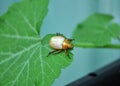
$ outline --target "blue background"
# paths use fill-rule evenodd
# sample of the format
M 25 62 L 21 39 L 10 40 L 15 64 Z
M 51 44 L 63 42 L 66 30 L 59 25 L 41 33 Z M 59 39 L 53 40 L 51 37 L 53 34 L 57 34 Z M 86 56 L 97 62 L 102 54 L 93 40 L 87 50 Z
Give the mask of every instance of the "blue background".
M 70 37 L 71 36 L 73 31 L 76 27 L 76 25 L 84 20 L 89 15 L 96 12 L 100 13 L 104 13 L 111 14 L 115 17 L 114 22 L 120 23 L 120 4 L 119 6 L 120 0 L 50 0 L 49 6 L 49 10 L 47 16 L 46 16 L 42 26 L 41 35 L 43 36 L 47 35 L 46 34 L 59 32 L 63 34 L 68 37 Z M 80 48 L 74 48 L 73 52 L 75 56 L 74 55 L 74 60 L 72 64 L 68 67 L 67 68 L 62 70 L 62 73 L 58 79 L 56 79 L 53 85 L 54 86 L 63 86 L 89 73 L 106 65 L 119 58 L 120 58 L 120 49 L 94 49 L 86 48 L 88 49 Z M 18 0 L 0 0 L 0 15 L 1 15 L 7 11 L 8 7 Z M 120 43 L 120 42 L 116 41 L 117 40 L 112 40 L 113 42 Z

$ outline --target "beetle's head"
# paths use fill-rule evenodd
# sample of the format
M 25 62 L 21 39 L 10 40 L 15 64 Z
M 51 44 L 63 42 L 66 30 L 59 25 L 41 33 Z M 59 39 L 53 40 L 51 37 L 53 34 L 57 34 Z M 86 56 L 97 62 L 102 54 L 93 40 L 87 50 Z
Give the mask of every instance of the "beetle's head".
M 67 43 L 68 48 L 73 48 L 73 46 L 70 42 L 68 45 Z
M 72 50 L 73 46 L 71 43 L 71 42 L 76 39 L 66 39 L 69 41 L 68 48 L 71 48 Z

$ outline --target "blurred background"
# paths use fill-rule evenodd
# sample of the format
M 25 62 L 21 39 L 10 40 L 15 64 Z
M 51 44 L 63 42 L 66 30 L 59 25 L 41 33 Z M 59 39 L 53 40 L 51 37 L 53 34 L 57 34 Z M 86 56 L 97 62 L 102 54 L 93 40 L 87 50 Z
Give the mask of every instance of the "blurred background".
M 77 24 L 81 22 L 85 19 L 86 19 L 88 15 L 95 13 L 104 13 L 113 15 L 115 17 L 113 21 L 119 23 L 120 25 L 120 4 L 119 6 L 120 0 L 50 0 L 49 5 L 49 10 L 47 16 L 46 16 L 42 26 L 42 32 L 41 30 L 42 37 L 46 35 L 46 34 L 53 33 L 51 34 L 59 32 L 63 34 L 67 37 L 70 38 L 74 29 L 76 28 Z M 74 54 L 74 60 L 72 64 L 68 67 L 67 68 L 62 70 L 62 73 L 58 79 L 56 79 L 53 85 L 54 86 L 63 86 L 75 80 L 84 76 L 89 73 L 102 67 L 120 58 L 120 49 L 100 49 L 82 48 L 74 48 L 74 50 L 72 51 Z M 0 15 L 1 15 L 6 12 L 9 6 L 13 4 L 12 3 L 19 1 L 20 0 L 0 0 Z M 112 40 L 113 42 L 120 43 L 120 42 L 116 40 Z

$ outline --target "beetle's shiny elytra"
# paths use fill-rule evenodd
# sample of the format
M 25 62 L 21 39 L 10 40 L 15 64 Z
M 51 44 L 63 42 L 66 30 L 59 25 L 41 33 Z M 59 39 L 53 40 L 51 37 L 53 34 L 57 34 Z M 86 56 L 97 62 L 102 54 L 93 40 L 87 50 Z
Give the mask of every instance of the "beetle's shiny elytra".
M 51 38 L 50 42 L 50 46 L 55 49 L 65 49 L 72 48 L 72 46 L 69 41 L 62 36 L 55 36 Z
M 58 53 L 62 51 L 63 50 L 65 50 L 66 55 L 69 56 L 68 51 L 67 53 L 67 49 L 69 49 L 73 47 L 71 43 L 70 42 L 74 39 L 68 39 L 64 37 L 60 34 L 56 34 L 58 35 L 51 37 L 50 41 L 49 45 L 50 43 L 50 45 L 54 50 L 48 53 L 48 55 L 52 54 L 53 53 Z

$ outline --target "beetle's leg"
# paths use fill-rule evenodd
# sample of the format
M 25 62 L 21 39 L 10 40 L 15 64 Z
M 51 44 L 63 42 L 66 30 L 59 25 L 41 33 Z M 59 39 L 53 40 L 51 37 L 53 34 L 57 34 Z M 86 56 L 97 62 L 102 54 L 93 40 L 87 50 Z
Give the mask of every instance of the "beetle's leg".
M 48 53 L 47 57 L 51 54 L 56 54 L 61 52 L 63 50 L 52 50 L 52 51 Z
M 69 59 L 70 57 L 67 50 L 65 50 L 66 56 L 68 56 Z
M 53 50 L 49 52 L 47 56 L 47 57 L 51 54 L 57 51 L 58 50 Z
M 57 33 L 56 34 L 57 36 L 61 36 L 63 34 Z
M 57 54 L 63 51 L 61 50 L 58 50 L 52 54 Z
M 71 42 L 72 41 L 76 39 L 72 39 L 68 38 L 70 39 L 66 39 Z

